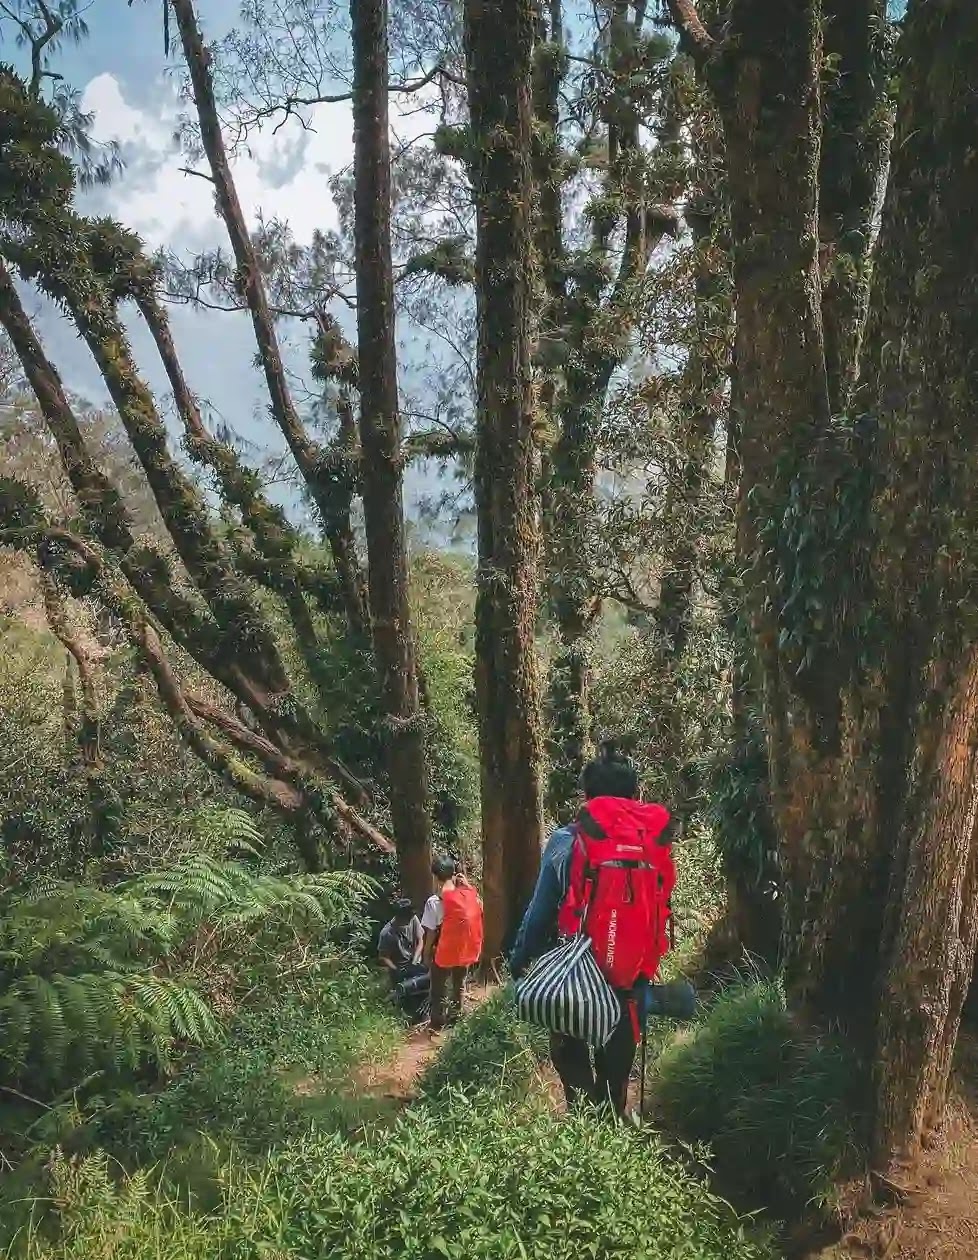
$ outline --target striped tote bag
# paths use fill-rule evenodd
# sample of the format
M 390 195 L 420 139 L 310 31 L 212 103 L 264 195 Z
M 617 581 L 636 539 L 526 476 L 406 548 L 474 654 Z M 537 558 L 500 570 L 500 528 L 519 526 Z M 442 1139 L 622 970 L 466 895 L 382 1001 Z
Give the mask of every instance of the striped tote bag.
M 586 1042 L 595 1047 L 601 1047 L 609 1040 L 621 1017 L 622 1009 L 619 999 L 602 974 L 593 956 L 590 939 L 579 933 L 540 958 L 527 974 L 516 983 L 515 994 L 517 1014 L 523 1020 Z

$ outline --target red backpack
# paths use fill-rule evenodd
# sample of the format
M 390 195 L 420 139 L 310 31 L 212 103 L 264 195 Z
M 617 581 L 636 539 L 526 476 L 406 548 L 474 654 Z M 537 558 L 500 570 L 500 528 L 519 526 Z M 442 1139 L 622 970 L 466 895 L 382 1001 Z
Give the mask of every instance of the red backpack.
M 578 815 L 571 858 L 569 888 L 558 915 L 558 932 L 567 937 L 583 931 L 591 940 L 594 957 L 607 980 L 615 989 L 630 990 L 639 978 L 654 979 L 662 958 L 669 948 L 670 901 L 676 878 L 670 841 L 660 839 L 671 818 L 665 807 L 616 797 L 602 797 L 591 799 Z

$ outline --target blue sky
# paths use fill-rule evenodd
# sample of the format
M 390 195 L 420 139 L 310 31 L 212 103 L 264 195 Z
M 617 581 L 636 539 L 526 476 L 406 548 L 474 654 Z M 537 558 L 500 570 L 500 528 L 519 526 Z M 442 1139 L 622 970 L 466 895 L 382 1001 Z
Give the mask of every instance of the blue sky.
M 120 140 L 127 170 L 108 188 L 80 194 L 78 206 L 87 212 L 109 214 L 140 233 L 150 248 L 167 246 L 189 257 L 202 248 L 228 244 L 223 225 L 214 213 L 210 185 L 179 172 L 187 162 L 172 140 L 180 110 L 175 73 L 177 51 L 171 46 L 170 67 L 165 60 L 160 0 L 93 0 L 86 15 L 90 38 L 59 52 L 53 66 L 83 93 L 83 105 L 94 113 L 96 138 Z M 308 241 L 314 229 L 335 226 L 336 217 L 328 189 L 328 177 L 345 168 L 352 158 L 352 121 L 348 104 L 318 107 L 313 113 L 314 132 L 294 126 L 258 138 L 251 154 L 236 161 L 235 172 L 242 201 L 252 221 L 260 209 L 288 220 L 300 242 Z M 176 343 L 192 387 L 232 429 L 269 454 L 284 448 L 268 416 L 264 379 L 254 364 L 255 344 L 248 316 L 171 308 Z M 104 386 L 85 346 L 53 306 L 32 290 L 24 292 L 46 346 L 69 387 L 97 404 L 106 401 Z M 161 399 L 169 390 L 150 340 L 137 318 L 128 321 L 138 363 Z M 289 368 L 295 374 L 300 398 L 305 383 L 307 334 L 302 326 L 292 323 L 280 327 Z M 238 17 L 238 0 L 201 0 L 205 39 L 223 36 Z M 433 489 L 432 473 L 414 469 L 409 475 L 408 503 Z M 9 40 L 0 57 L 22 60 Z M 337 310 L 353 335 L 349 314 Z

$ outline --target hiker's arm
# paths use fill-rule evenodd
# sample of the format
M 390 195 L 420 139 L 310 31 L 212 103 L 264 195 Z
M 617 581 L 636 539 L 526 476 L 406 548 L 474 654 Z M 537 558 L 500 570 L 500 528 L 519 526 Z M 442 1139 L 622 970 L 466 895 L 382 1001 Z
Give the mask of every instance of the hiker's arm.
M 379 961 L 384 968 L 392 972 L 397 970 L 397 966 L 391 958 L 382 954 L 377 957 L 379 957 Z
M 557 864 L 549 859 L 549 851 L 544 856 L 534 893 L 525 914 L 509 958 L 510 970 L 517 979 L 545 949 L 554 935 L 558 913 L 565 890 L 562 886 L 561 870 Z
M 433 964 L 435 947 L 439 933 L 439 928 L 429 929 L 425 928 L 424 932 L 422 952 L 422 960 L 424 964 L 430 968 Z

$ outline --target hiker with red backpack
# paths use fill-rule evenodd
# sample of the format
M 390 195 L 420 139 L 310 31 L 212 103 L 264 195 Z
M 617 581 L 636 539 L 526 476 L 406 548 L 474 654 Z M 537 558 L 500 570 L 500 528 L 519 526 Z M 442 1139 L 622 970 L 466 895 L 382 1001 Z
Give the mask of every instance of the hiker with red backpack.
M 517 1005 L 522 1016 L 550 1028 L 552 1058 L 570 1107 L 583 1100 L 610 1105 L 618 1116 L 625 1114 L 628 1083 L 647 1014 L 661 1002 L 662 986 L 653 986 L 661 959 L 670 946 L 671 896 L 676 879 L 669 836 L 670 814 L 664 806 L 639 802 L 637 770 L 608 740 L 584 768 L 581 784 L 586 801 L 575 824 L 555 830 L 544 851 L 538 881 L 508 961 L 517 983 Z

